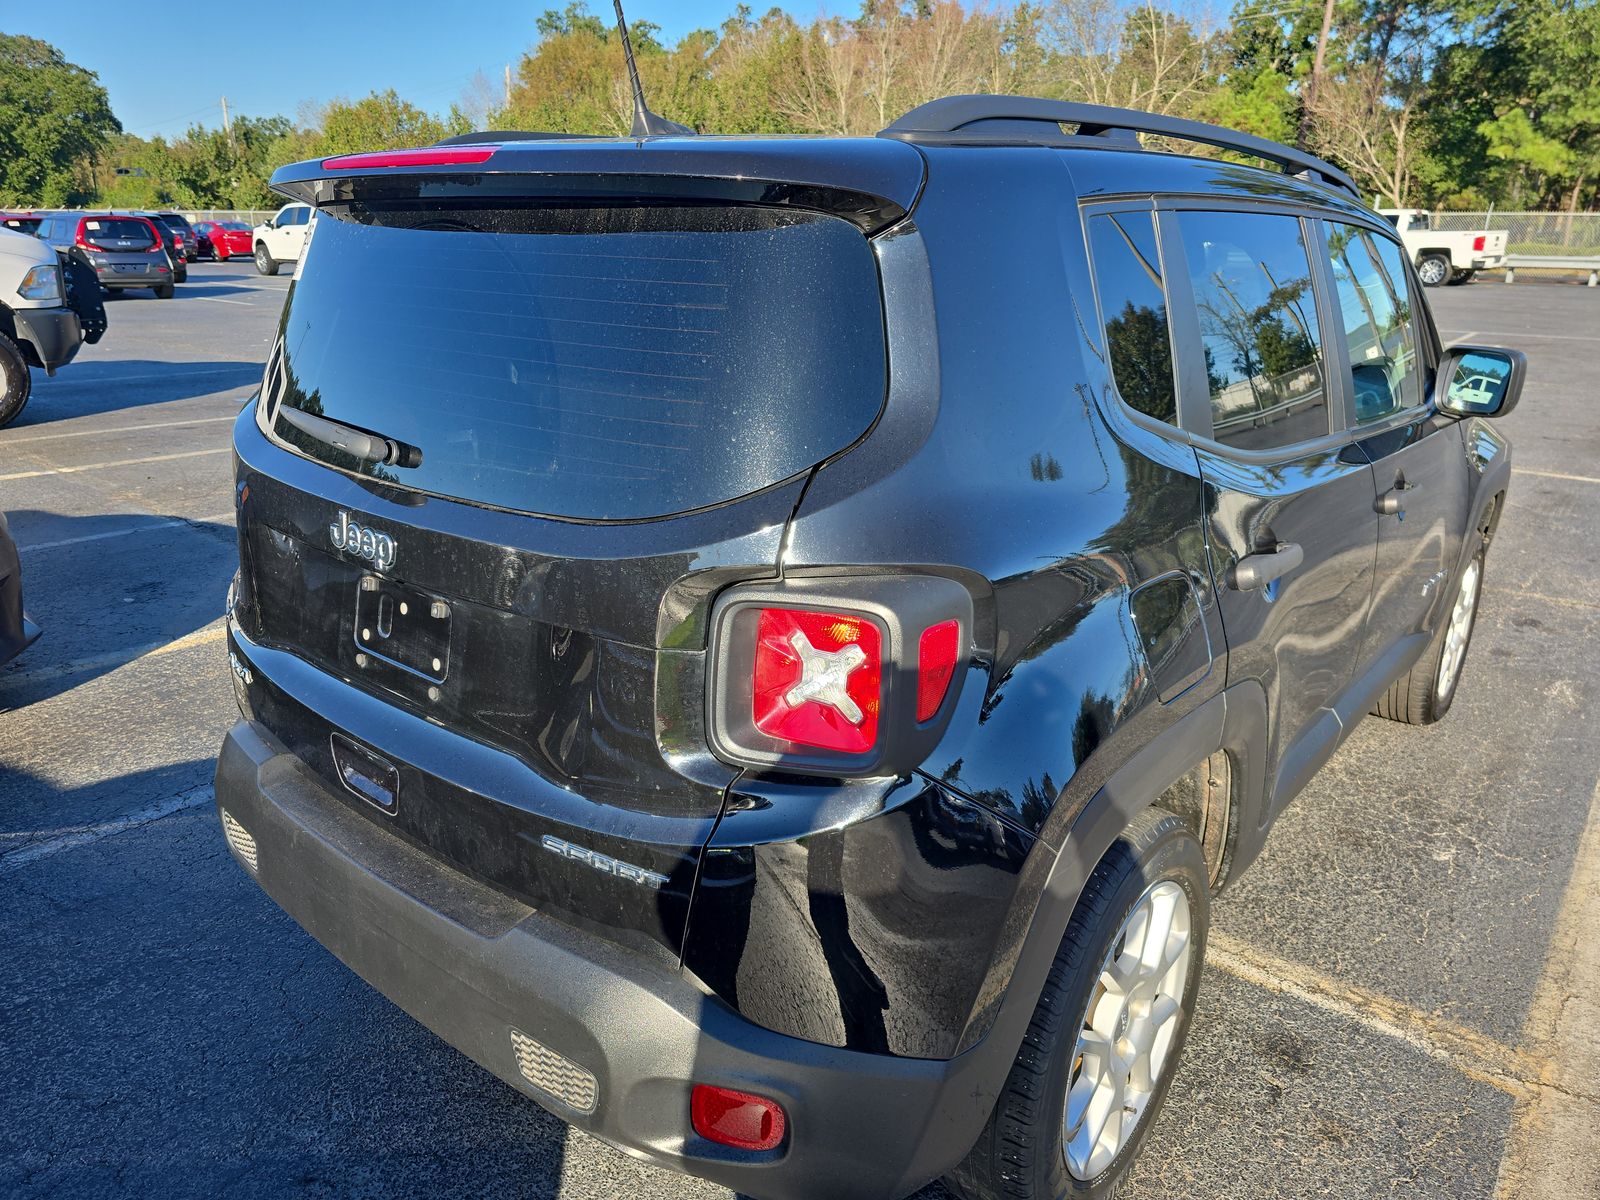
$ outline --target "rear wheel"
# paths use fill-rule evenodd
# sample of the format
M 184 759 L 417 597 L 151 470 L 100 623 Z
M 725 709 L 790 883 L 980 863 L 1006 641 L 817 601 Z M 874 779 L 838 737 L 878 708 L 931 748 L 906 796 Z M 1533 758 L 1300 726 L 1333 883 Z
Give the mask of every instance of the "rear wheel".
M 187 265 L 182 265 L 174 273 L 174 283 L 183 283 L 187 281 L 188 275 Z
M 171 284 L 157 285 L 153 290 L 156 298 L 165 300 L 173 298 L 175 294 L 175 287 Z
M 278 272 L 279 264 L 271 255 L 264 243 L 257 243 L 254 252 L 254 259 L 257 270 L 262 276 L 275 276 Z
M 1451 261 L 1447 256 L 1439 254 L 1425 254 L 1417 262 L 1417 274 L 1420 281 L 1427 287 L 1438 287 L 1448 282 L 1452 273 Z
M 31 394 L 31 371 L 19 347 L 10 338 L 0 333 L 0 427 L 4 427 L 20 415 Z
M 1407 675 L 1394 682 L 1373 709 L 1374 714 L 1403 723 L 1418 725 L 1431 724 L 1441 719 L 1449 710 L 1456 692 L 1474 628 L 1486 560 L 1486 544 L 1481 546 L 1462 572 L 1454 598 L 1426 651 Z
M 1140 814 L 1096 867 L 1073 914 L 1011 1073 L 976 1147 L 945 1182 L 962 1200 L 1103 1200 L 1113 1195 L 1142 1147 L 1169 1087 L 1192 1017 L 1209 923 L 1208 873 L 1202 849 L 1184 819 L 1154 807 Z
M 1474 277 L 1477 271 L 1470 269 L 1464 270 L 1457 270 L 1453 272 L 1449 280 L 1449 285 L 1462 285 L 1470 282 Z

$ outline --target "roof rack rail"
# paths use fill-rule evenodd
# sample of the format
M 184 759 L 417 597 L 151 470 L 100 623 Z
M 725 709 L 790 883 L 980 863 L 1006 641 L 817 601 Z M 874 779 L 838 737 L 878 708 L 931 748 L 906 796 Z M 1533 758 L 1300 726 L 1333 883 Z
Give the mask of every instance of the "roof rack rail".
M 1059 144 L 1069 137 L 1059 129 L 1064 123 L 1077 126 L 1075 137 L 1101 137 L 1126 145 L 1137 145 L 1137 133 L 1154 134 L 1245 153 L 1280 165 L 1286 172 L 1329 184 L 1360 199 L 1358 187 L 1348 174 L 1314 155 L 1250 134 L 1192 120 L 1115 107 L 1029 97 L 979 94 L 944 97 L 915 107 L 881 131 L 878 136 L 913 142 L 958 144 L 988 141 Z
M 566 140 L 591 138 L 595 135 L 549 132 L 496 130 L 487 130 L 451 136 L 437 141 L 434 145 L 439 147 L 500 142 L 545 140 Z

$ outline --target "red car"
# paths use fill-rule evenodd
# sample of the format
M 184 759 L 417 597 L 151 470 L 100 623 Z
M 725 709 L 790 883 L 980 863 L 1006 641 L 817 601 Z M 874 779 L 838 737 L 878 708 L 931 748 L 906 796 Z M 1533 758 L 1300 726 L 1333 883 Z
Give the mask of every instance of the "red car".
M 195 231 L 210 242 L 213 257 L 218 261 L 226 261 L 234 255 L 250 256 L 253 252 L 251 226 L 239 221 L 201 221 L 194 224 Z

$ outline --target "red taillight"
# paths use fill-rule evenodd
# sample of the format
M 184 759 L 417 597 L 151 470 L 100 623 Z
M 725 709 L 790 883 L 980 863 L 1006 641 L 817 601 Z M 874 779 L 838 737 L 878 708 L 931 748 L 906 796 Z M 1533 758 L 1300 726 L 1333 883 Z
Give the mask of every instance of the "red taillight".
M 881 701 L 882 636 L 876 624 L 863 616 L 838 612 L 764 608 L 758 615 L 753 673 L 753 720 L 757 729 L 771 737 L 799 745 L 853 754 L 869 751 L 876 743 Z
M 932 626 L 923 631 L 919 643 L 917 720 L 924 723 L 936 715 L 948 691 L 956 667 L 960 649 L 960 623 L 956 620 L 949 620 Z
M 700 1136 L 719 1144 L 743 1150 L 762 1151 L 775 1149 L 782 1143 L 786 1129 L 786 1118 L 783 1108 L 771 1099 L 710 1085 L 696 1084 L 691 1092 L 691 1117 L 693 1128 Z
M 485 146 L 428 148 L 362 153 L 340 156 L 323 160 L 321 168 L 328 170 L 447 165 L 471 165 L 484 163 L 501 147 L 492 145 Z
M 1486 236 L 1476 236 L 1473 242 L 1473 251 L 1480 252 L 1486 248 Z

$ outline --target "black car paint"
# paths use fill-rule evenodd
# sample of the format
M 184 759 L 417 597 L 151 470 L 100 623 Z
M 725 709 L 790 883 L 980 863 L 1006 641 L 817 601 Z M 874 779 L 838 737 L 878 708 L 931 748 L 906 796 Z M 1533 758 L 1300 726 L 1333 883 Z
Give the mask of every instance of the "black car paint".
M 843 1053 L 960 1062 L 964 1087 L 939 1093 L 941 1141 L 882 1147 L 857 1194 L 893 1196 L 953 1165 L 975 1137 L 1013 1057 L 1080 887 L 1130 815 L 1220 748 L 1233 760 L 1235 820 L 1221 875 L 1233 877 L 1258 854 L 1270 822 L 1394 677 L 1410 666 L 1509 480 L 1509 446 L 1483 422 L 1428 414 L 1252 459 L 1136 417 L 1114 398 L 1078 206 L 1129 197 L 1167 196 L 1386 229 L 1381 219 L 1333 190 L 1231 164 L 1122 149 L 926 146 L 880 141 L 665 140 L 509 146 L 479 178 L 496 191 L 515 190 L 521 170 L 552 177 L 614 174 L 745 202 L 828 206 L 862 195 L 882 274 L 890 358 L 888 402 L 870 435 L 804 474 L 749 497 L 676 517 L 628 523 L 558 521 L 473 507 L 333 472 L 266 439 L 248 407 L 235 427 L 242 582 L 230 619 L 230 648 L 247 667 L 233 747 L 267 730 L 357 815 L 521 904 L 683 975 L 714 1009 L 776 1034 Z M 933 750 L 890 777 L 847 779 L 735 769 L 709 753 L 705 734 L 706 638 L 712 603 L 729 585 L 890 573 L 940 574 L 972 594 L 972 649 Z M 403 541 L 402 579 L 462 605 L 476 658 L 434 699 L 421 682 L 357 662 L 348 603 L 363 569 L 328 546 L 326 529 L 344 512 Z M 668 1147 L 557 1108 L 563 1116 L 655 1158 L 763 1195 L 805 1195 L 806 1179 L 696 1143 Z M 409 196 L 458 172 L 428 167 L 366 183 L 302 164 L 274 180 L 283 194 L 321 204 L 360 193 Z M 401 799 L 393 815 L 337 788 L 328 746 L 339 731 L 398 765 Z M 1173 608 L 1172 675 L 1144 657 L 1159 631 L 1136 627 L 1129 597 L 1161 580 L 1185 580 L 1192 600 Z M 1307 562 L 1270 593 L 1228 588 L 1232 563 L 1277 541 L 1299 541 Z M 654 894 L 536 850 L 548 832 L 667 877 Z M 1426 484 L 1427 516 L 1397 531 L 1373 504 L 1399 471 Z M 1408 595 L 1417 536 L 1439 581 L 1425 604 Z M 253 785 L 241 766 L 219 774 L 218 804 L 245 803 Z M 520 1087 L 502 1052 L 474 1043 L 464 1048 Z M 1375 622 L 1366 615 L 1375 580 L 1379 601 L 1413 602 Z M 1425 356 L 1437 360 L 1437 335 L 1421 322 Z M 781 1092 L 782 1063 L 755 1081 Z M 807 1138 L 803 1103 L 790 1150 Z M 393 963 L 371 971 L 406 987 Z

